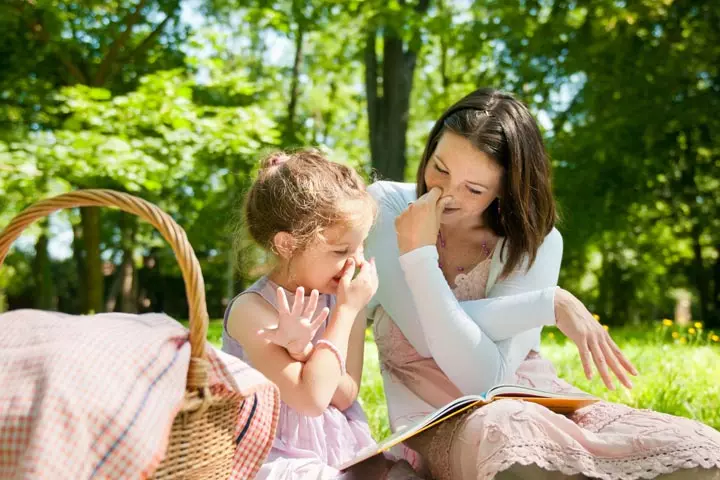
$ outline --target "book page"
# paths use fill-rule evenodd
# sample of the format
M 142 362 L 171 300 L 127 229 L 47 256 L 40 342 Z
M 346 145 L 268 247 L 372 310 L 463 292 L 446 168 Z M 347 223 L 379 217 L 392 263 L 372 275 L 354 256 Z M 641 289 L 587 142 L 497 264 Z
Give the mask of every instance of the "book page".
M 448 418 L 455 415 L 476 404 L 484 403 L 483 397 L 472 395 L 459 398 L 431 413 L 413 425 L 404 429 L 400 430 L 384 440 L 377 445 L 374 445 L 362 450 L 350 461 L 342 465 L 339 469 L 343 470 L 373 456 L 388 450 L 394 446 Z
M 583 399 L 597 398 L 589 394 L 582 392 L 555 392 L 539 389 L 533 387 L 510 384 L 502 384 L 491 388 L 486 394 L 486 398 L 489 400 L 499 396 L 503 396 L 522 397 L 526 396 L 533 397 L 556 398 Z

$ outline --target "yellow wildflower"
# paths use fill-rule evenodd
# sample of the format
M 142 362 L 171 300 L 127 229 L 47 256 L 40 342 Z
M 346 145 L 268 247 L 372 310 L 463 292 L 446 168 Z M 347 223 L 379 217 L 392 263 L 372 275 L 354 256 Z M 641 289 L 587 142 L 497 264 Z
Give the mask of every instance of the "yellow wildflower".
M 672 332 L 672 338 L 677 339 L 679 337 L 679 333 L 677 331 L 673 331 L 675 332 Z
M 691 326 L 688 330 L 688 333 L 692 335 L 696 333 L 696 329 L 692 327 Z
M 555 336 L 553 332 L 550 332 L 548 335 L 548 336 L 550 339 L 554 339 L 555 337 Z
M 711 338 L 713 342 L 720 342 L 720 336 L 719 336 L 715 334 L 714 333 Z
M 694 324 L 695 328 L 700 329 L 704 328 L 703 327 L 703 323 L 701 322 L 695 322 Z
M 598 314 L 594 314 L 592 315 L 593 317 L 596 321 L 600 321 L 600 316 Z
M 605 330 L 607 331 L 609 330 L 609 326 L 607 325 L 602 325 Z
M 681 339 L 679 340 L 681 344 L 685 344 L 687 343 L 687 339 L 685 337 L 681 337 L 683 338 L 679 338 Z
M 673 321 L 669 319 L 663 319 L 662 323 L 663 323 L 664 326 L 668 326 L 668 327 L 673 325 Z

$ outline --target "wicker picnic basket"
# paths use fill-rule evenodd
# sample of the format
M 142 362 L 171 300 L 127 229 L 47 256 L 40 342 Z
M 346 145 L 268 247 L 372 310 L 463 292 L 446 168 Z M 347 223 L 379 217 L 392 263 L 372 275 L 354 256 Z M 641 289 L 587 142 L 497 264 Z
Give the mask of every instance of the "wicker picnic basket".
M 60 209 L 95 206 L 111 206 L 136 215 L 152 224 L 171 246 L 180 266 L 185 285 L 189 308 L 191 356 L 187 376 L 186 391 L 182 406 L 174 420 L 165 457 L 151 478 L 156 480 L 185 479 L 225 480 L 230 476 L 235 446 L 233 434 L 240 400 L 219 399 L 210 394 L 208 372 L 209 366 L 205 351 L 208 317 L 203 279 L 199 263 L 183 229 L 168 215 L 151 203 L 131 195 L 110 190 L 95 189 L 75 191 L 37 202 L 16 216 L 0 234 L 0 266 L 6 257 L 11 245 L 20 235 L 24 229 L 35 221 Z

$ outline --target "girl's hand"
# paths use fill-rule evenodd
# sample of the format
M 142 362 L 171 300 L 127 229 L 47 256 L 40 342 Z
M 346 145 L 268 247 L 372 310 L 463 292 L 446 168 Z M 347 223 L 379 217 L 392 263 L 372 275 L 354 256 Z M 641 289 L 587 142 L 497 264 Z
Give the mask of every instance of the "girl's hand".
M 443 191 L 436 187 L 431 190 L 416 201 L 409 204 L 406 210 L 401 213 L 395 220 L 395 224 L 400 254 L 404 254 L 423 246 L 436 244 L 440 225 L 441 216 L 447 204 L 451 201 L 452 197 L 441 197 Z
M 632 388 L 632 384 L 626 373 L 637 375 L 638 371 L 620 350 L 609 334 L 580 301 L 572 294 L 562 289 L 558 289 L 555 296 L 556 312 L 556 323 L 558 328 L 575 343 L 578 349 L 586 377 L 590 380 L 593 375 L 591 362 L 594 361 L 605 385 L 613 391 L 615 388 L 608 371 L 608 365 L 625 387 Z
M 312 340 L 319 328 L 328 316 L 329 310 L 326 306 L 312 319 L 318 304 L 319 293 L 316 289 L 312 291 L 309 299 L 305 300 L 303 287 L 297 287 L 294 303 L 291 311 L 283 288 L 279 287 L 277 291 L 278 309 L 278 322 L 276 327 L 259 330 L 258 335 L 274 344 L 284 347 L 293 358 L 300 360 L 307 357 L 312 349 Z
M 375 293 L 378 287 L 378 281 L 376 268 L 374 258 L 360 263 L 358 275 L 353 279 L 355 271 L 355 261 L 352 259 L 348 259 L 345 266 L 345 270 L 340 280 L 337 297 L 338 302 L 338 306 L 350 308 L 355 314 L 365 307 Z

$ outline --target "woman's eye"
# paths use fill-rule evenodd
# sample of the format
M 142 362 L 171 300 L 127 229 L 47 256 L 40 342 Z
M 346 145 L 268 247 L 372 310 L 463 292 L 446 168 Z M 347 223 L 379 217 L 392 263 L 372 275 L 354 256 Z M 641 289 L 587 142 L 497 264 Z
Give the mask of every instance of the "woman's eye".
M 436 162 L 433 167 L 439 172 L 443 174 L 447 174 L 448 173 L 447 171 L 440 168 Z
M 468 188 L 468 189 L 471 193 L 475 195 L 480 195 L 484 193 L 481 191 L 475 190 L 471 188 Z
M 340 256 L 346 255 L 350 252 L 347 249 L 346 250 L 340 251 L 335 251 L 336 254 Z

